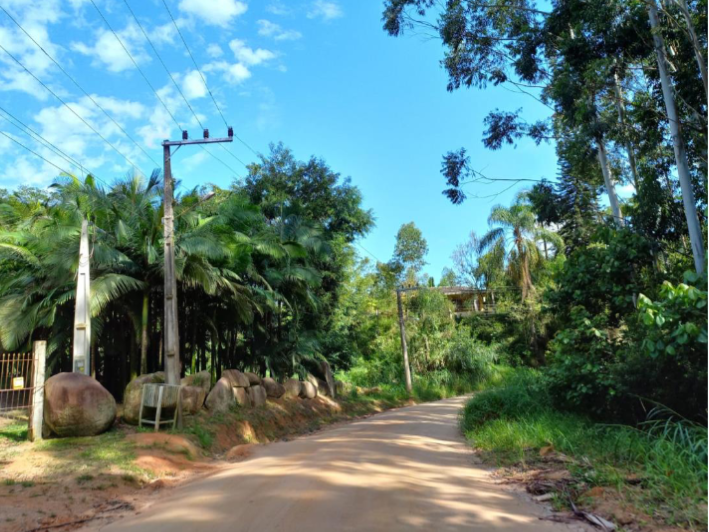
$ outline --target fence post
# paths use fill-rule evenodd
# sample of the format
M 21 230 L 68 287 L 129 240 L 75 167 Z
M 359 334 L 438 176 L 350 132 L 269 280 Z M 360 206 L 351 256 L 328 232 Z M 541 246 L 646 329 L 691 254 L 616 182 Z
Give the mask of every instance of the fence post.
M 33 371 L 33 388 L 28 435 L 31 442 L 42 438 L 44 402 L 45 366 L 46 362 L 46 341 L 36 341 L 33 345 L 33 356 L 34 360 Z

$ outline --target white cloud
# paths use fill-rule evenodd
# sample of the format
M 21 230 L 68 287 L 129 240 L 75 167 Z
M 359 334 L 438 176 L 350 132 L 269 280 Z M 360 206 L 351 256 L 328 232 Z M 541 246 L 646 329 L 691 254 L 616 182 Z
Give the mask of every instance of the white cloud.
M 266 8 L 267 11 L 275 15 L 279 15 L 279 16 L 291 14 L 291 10 L 284 5 L 280 0 L 276 0 L 268 5 Z
M 339 4 L 333 1 L 320 0 L 316 0 L 312 5 L 307 15 L 310 18 L 321 18 L 322 20 L 329 21 L 343 16 L 344 14 L 342 9 Z
M 202 80 L 200 73 L 196 70 L 192 70 L 183 77 L 182 84 L 182 89 L 188 99 L 194 99 L 201 98 L 207 95 L 205 84 Z
M 258 34 L 264 36 L 273 38 L 277 41 L 290 40 L 296 40 L 301 38 L 302 34 L 295 30 L 284 30 L 277 24 L 263 19 L 256 21 L 259 27 Z
M 179 4 L 179 9 L 188 14 L 196 17 L 208 24 L 225 27 L 235 18 L 247 11 L 247 5 L 243 2 L 236 0 L 181 0 Z
M 193 170 L 202 164 L 207 160 L 208 156 L 208 152 L 204 151 L 199 151 L 193 155 L 186 157 L 180 161 L 180 169 L 182 170 L 189 171 Z
M 102 64 L 108 71 L 117 73 L 133 67 L 132 61 L 116 38 L 111 32 L 101 29 L 97 34 L 96 42 L 92 47 L 80 42 L 72 42 L 71 47 L 74 51 L 93 58 L 96 64 Z M 144 38 L 137 25 L 131 23 L 117 33 L 122 42 L 138 64 L 150 61 L 150 56 L 143 50 L 142 45 Z
M 221 57 L 223 55 L 223 51 L 221 47 L 216 43 L 212 43 L 208 45 L 207 49 L 207 53 L 210 57 L 215 58 Z
M 226 81 L 232 84 L 239 84 L 250 78 L 252 74 L 248 68 L 241 63 L 230 64 L 226 61 L 219 61 L 208 64 L 204 67 L 204 71 L 208 72 L 212 71 L 223 72 Z
M 235 39 L 229 42 L 229 46 L 238 61 L 246 65 L 253 66 L 257 65 L 275 58 L 275 53 L 265 49 L 253 49 L 247 46 L 244 40 Z
M 150 32 L 151 41 L 157 44 L 173 44 L 175 40 L 176 32 L 174 26 L 171 21 L 162 25 L 154 27 Z

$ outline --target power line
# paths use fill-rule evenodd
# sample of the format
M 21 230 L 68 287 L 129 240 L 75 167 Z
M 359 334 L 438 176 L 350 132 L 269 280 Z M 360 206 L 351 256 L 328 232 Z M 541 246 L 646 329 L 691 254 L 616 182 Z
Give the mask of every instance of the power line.
M 371 256 L 380 263 L 384 263 L 381 260 L 368 250 L 358 242 L 355 242 L 357 246 L 358 246 L 368 254 Z
M 48 148 L 71 164 L 78 167 L 83 171 L 84 165 L 71 157 L 39 134 L 21 121 L 12 114 L 2 107 L 0 105 L 0 110 L 11 118 L 1 115 L 0 116 L 19 130 L 29 135 L 34 140 L 45 144 L 47 148 Z M 21 125 L 17 125 L 15 122 L 19 123 Z
M 143 71 L 138 65 L 134 58 L 110 24 L 106 18 L 93 0 L 89 0 L 113 35 L 128 56 L 135 67 L 156 96 L 168 114 L 176 124 L 180 130 L 184 130 L 173 114 L 159 95 Z
M 182 41 L 184 46 L 194 65 L 204 85 L 212 100 L 226 127 L 228 127 L 228 124 L 212 92 L 209 88 L 203 75 L 195 59 L 168 6 L 165 0 L 161 0 L 164 6 L 169 15 L 176 30 Z M 259 155 L 252 147 L 238 136 L 239 135 L 234 134 L 235 138 L 250 150 L 257 156 Z
M 145 150 L 141 145 L 136 142 L 130 134 L 114 119 L 106 111 L 88 92 L 84 90 L 74 78 L 24 29 L 24 28 L 2 5 L 0 8 L 37 47 L 57 66 L 60 70 L 97 108 L 101 110 L 108 119 L 119 128 L 119 129 L 135 146 L 139 148 L 142 153 L 157 166 L 159 165 Z
M 0 106 L 0 110 L 9 116 L 27 130 L 25 133 L 30 132 L 29 137 L 37 141 L 32 135 L 38 137 L 48 148 L 71 164 L 76 165 L 81 171 L 83 176 L 84 171 L 106 186 L 110 190 L 114 188 L 97 174 L 56 146 L 23 122 L 7 110 Z M 15 142 L 46 162 L 68 175 L 73 175 L 27 147 L 21 143 L 11 138 Z M 22 130 L 22 128 L 3 115 L 0 116 L 17 128 Z M 129 209 L 132 215 L 136 216 L 136 210 L 131 206 Z M 5 133 L 0 131 L 2 133 L 7 136 Z
M 29 70 L 12 54 L 0 43 L 0 48 L 12 58 L 23 70 L 29 74 L 69 110 L 97 135 L 109 146 L 122 157 L 141 174 L 145 175 L 137 165 L 136 165 L 121 152 L 109 141 L 74 110 L 60 97 L 51 89 Z
M 126 0 L 123 0 L 125 4 L 144 36 L 156 56 L 170 79 L 196 120 L 201 129 L 205 129 L 198 116 L 185 96 L 160 55 L 139 20 Z
M 36 152 L 31 149 L 15 139 L 13 137 L 2 131 L 0 131 L 0 135 L 1 134 L 36 156 L 43 160 L 57 169 L 61 172 L 67 175 L 73 175 L 72 173 L 65 170 Z
M 211 91 L 207 85 L 206 81 L 199 68 L 179 28 L 165 0 L 163 0 L 163 4 L 171 19 L 175 28 L 183 43 L 186 49 L 206 88 L 216 108 L 224 122 L 225 126 L 228 127 L 228 124 L 224 116 Z
M 150 88 L 180 131 L 183 131 L 183 128 L 174 115 L 167 106 L 136 61 L 125 45 L 96 4 L 94 0 L 89 0 L 122 48 L 127 55 L 146 83 Z M 217 160 L 231 171 L 236 174 L 235 170 L 219 159 L 201 146 L 206 153 Z
M 230 155 L 241 164 L 246 168 L 248 169 L 248 165 L 245 163 L 230 150 L 229 150 L 221 144 L 218 145 L 221 147 Z

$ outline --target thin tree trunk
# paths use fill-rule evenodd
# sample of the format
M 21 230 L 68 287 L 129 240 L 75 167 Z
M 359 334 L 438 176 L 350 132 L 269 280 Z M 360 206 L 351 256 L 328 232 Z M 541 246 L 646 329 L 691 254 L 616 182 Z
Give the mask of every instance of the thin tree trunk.
M 140 374 L 147 374 L 148 333 L 149 305 L 150 301 L 149 296 L 149 291 L 145 290 L 143 293 L 142 314 L 141 320 L 141 343 L 140 366 Z
M 598 156 L 604 180 L 605 187 L 607 191 L 612 212 L 614 219 L 620 226 L 624 225 L 621 209 L 617 195 L 616 196 L 615 184 L 611 169 L 608 160 L 605 145 L 602 137 L 600 137 L 596 140 L 598 151 Z
M 702 52 L 702 48 L 697 37 L 696 33 L 687 4 L 686 0 L 675 0 L 685 20 L 687 27 L 687 33 L 690 39 L 699 68 L 704 88 L 705 102 L 709 91 L 707 76 L 707 65 Z
M 614 74 L 614 87 L 616 98 L 616 104 L 618 112 L 619 121 L 624 130 L 625 128 L 625 112 L 623 104 L 623 97 L 619 77 L 617 71 Z M 632 143 L 633 142 L 626 138 L 625 147 L 627 152 L 628 160 L 631 171 L 633 182 L 636 192 L 639 191 L 639 181 L 636 161 L 634 153 L 634 147 Z
M 400 333 L 405 375 L 405 382 L 407 393 L 412 394 L 412 383 L 406 339 L 406 335 L 401 294 L 400 290 L 396 290 L 397 299 L 398 317 L 399 321 Z
M 657 10 L 656 0 L 649 0 L 648 7 L 650 24 L 652 31 L 663 95 L 670 127 L 685 213 L 695 266 L 697 273 L 704 273 L 705 249 L 696 208 L 696 203 L 690 175 L 687 154 L 681 132 L 681 125 L 670 79 L 667 70 L 664 42 L 660 32 Z

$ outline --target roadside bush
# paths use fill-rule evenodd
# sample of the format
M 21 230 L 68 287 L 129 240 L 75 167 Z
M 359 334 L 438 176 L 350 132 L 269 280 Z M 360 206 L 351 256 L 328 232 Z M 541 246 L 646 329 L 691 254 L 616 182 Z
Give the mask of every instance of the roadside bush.
M 551 409 L 551 400 L 544 381 L 540 373 L 535 370 L 527 369 L 525 370 L 517 370 L 503 382 L 500 386 L 479 392 L 467 403 L 461 413 L 460 422 L 461 430 L 467 433 L 493 420 L 500 419 L 517 419 L 526 417 L 533 413 L 542 412 Z
M 494 366 L 498 359 L 498 351 L 496 346 L 485 344 L 472 338 L 468 329 L 460 327 L 446 345 L 443 356 L 445 369 L 452 374 L 463 378 L 474 385 L 484 382 L 490 378 L 494 370 Z
M 670 524 L 695 529 L 707 529 L 706 505 L 707 453 L 707 431 L 705 426 L 690 421 L 666 409 L 656 407 L 639 426 L 595 424 L 588 416 L 556 410 L 539 372 L 522 372 L 518 370 L 498 387 L 475 394 L 467 403 L 460 417 L 460 426 L 474 446 L 499 465 L 540 460 L 540 448 L 549 447 L 572 458 L 570 469 L 576 480 L 590 486 L 609 486 L 622 491 L 623 495 Z M 629 476 L 642 478 L 641 489 L 627 489 Z

